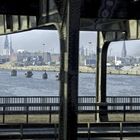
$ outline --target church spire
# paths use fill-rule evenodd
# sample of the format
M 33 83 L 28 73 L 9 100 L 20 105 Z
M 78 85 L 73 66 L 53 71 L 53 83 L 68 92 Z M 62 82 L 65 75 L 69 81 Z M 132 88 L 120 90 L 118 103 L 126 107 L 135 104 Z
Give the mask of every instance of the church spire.
M 8 35 L 6 35 L 5 38 L 3 51 L 3 55 L 9 56 L 9 44 Z
M 11 36 L 6 35 L 5 38 L 3 51 L 3 55 L 9 56 L 13 53 L 12 42 Z M 10 40 L 9 38 L 10 36 Z
M 8 35 L 5 36 L 4 49 L 9 49 L 9 44 Z

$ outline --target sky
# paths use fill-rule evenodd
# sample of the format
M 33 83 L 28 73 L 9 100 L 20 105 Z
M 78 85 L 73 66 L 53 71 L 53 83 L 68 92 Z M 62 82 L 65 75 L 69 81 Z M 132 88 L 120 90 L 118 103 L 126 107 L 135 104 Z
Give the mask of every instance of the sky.
M 130 41 L 125 41 L 126 48 L 127 52 L 127 56 L 133 56 L 140 57 L 140 40 L 134 40 Z M 110 51 L 111 49 L 111 54 L 114 56 L 121 56 L 122 49 L 124 41 L 123 43 L 123 41 L 119 41 L 117 42 L 112 42 L 109 47 L 108 54 L 109 55 L 110 55 Z
M 10 39 L 11 36 L 12 42 L 12 46 L 14 50 L 15 51 L 20 49 L 32 52 L 42 51 L 54 53 L 59 53 L 60 51 L 59 33 L 55 30 L 34 30 L 32 31 L 23 32 L 9 35 L 8 35 Z M 96 39 L 97 35 L 96 32 L 90 31 L 81 31 L 80 34 L 80 39 L 79 46 L 82 47 L 86 48 L 90 51 L 96 52 L 96 46 L 97 44 Z M 136 40 L 134 41 L 125 41 L 127 51 L 127 55 L 132 56 L 140 56 L 140 40 Z M 113 42 L 109 47 L 108 55 L 119 56 L 121 56 L 121 53 L 123 45 L 123 41 L 118 41 L 120 42 Z M 2 50 L 4 47 L 5 36 L 0 36 L 0 52 L 1 54 Z
M 60 48 L 59 35 L 57 31 L 53 30 L 54 31 L 48 30 L 32 30 L 34 31 L 30 31 L 19 33 L 8 35 L 9 40 L 11 36 L 12 42 L 12 46 L 15 51 L 20 49 L 29 51 L 33 52 L 38 51 L 45 51 L 49 52 L 58 53 L 60 52 Z M 94 32 L 81 32 L 80 35 L 80 46 L 84 46 L 85 48 L 90 47 L 90 48 L 94 46 L 95 49 L 96 43 L 96 33 Z M 4 46 L 5 36 L 0 36 L 0 47 L 1 53 Z
M 42 31 L 35 30 L 34 31 L 30 31 L 19 33 L 8 35 L 11 36 L 12 42 L 12 46 L 15 51 L 20 49 L 23 50 L 34 52 L 40 51 L 55 52 L 53 53 L 58 52 L 59 52 L 59 37 L 57 31 L 46 31 L 40 30 Z M 1 36 L 0 39 L 0 48 L 3 48 L 3 45 L 5 40 L 5 36 Z

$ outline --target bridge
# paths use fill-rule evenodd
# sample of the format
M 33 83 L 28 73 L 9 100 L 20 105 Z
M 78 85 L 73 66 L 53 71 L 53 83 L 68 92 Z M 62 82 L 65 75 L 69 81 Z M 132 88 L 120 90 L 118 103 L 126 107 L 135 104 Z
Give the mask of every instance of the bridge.
M 61 60 L 60 75 L 60 107 L 59 114 L 60 118 L 59 123 L 59 140 L 77 140 L 77 130 L 78 126 L 77 122 L 78 102 L 78 78 L 79 40 L 79 31 L 84 30 L 97 31 L 98 35 L 97 43 L 97 47 L 96 86 L 96 103 L 106 104 L 106 63 L 108 46 L 112 41 L 116 41 L 130 39 L 139 39 L 140 36 L 139 29 L 140 24 L 139 23 L 140 16 L 139 12 L 140 6 L 140 0 L 29 0 L 31 1 L 26 0 L 22 1 L 14 0 L 0 0 L 0 31 L 1 35 L 4 34 L 14 33 L 29 30 L 37 29 L 41 30 L 52 29 L 57 29 L 59 33 L 60 39 Z M 97 118 L 97 122 L 108 121 L 107 112 L 102 113 L 98 112 L 96 118 Z M 107 110 L 107 106 L 98 106 L 97 109 L 100 110 Z

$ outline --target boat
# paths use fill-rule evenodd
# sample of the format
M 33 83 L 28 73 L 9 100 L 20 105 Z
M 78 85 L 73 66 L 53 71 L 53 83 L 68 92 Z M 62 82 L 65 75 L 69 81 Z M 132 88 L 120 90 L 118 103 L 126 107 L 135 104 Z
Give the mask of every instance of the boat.
M 60 80 L 60 73 L 57 73 L 55 77 L 56 77 L 56 80 Z
M 46 69 L 42 76 L 42 79 L 48 79 L 48 74 L 47 76 Z
M 32 71 L 31 72 L 30 70 L 26 72 L 25 75 L 27 78 L 31 78 L 33 74 Z
M 17 70 L 13 69 L 11 72 L 11 76 L 17 76 Z

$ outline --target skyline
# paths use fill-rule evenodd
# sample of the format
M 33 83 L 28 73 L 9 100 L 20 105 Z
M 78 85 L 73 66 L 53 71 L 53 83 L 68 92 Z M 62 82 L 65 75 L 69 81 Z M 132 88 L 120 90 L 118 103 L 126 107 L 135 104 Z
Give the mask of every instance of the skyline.
M 12 46 L 14 50 L 15 51 L 19 50 L 19 49 L 32 52 L 39 52 L 37 51 L 56 53 L 60 53 L 60 48 L 59 35 L 57 31 L 47 30 L 32 30 L 34 31 L 29 31 L 20 33 L 12 34 L 8 35 L 9 39 L 11 38 L 12 42 Z M 81 31 L 80 34 L 80 39 L 79 44 L 80 48 L 85 47 L 83 48 L 88 49 L 88 51 L 96 52 L 96 47 L 97 43 L 96 39 L 97 35 L 96 32 L 90 31 Z M 125 41 L 127 53 L 128 56 L 140 56 L 140 52 L 139 50 L 140 44 L 140 40 L 136 40 L 134 41 Z M 109 47 L 108 54 L 109 55 L 117 56 L 121 56 L 121 53 L 123 45 L 123 41 L 120 41 L 116 42 L 112 42 Z M 0 36 L 0 54 L 1 54 L 4 47 L 5 37 L 6 36 Z
M 139 51 L 140 44 L 140 40 L 125 40 L 126 49 L 127 53 L 127 56 L 131 56 L 140 57 L 140 49 Z M 109 47 L 108 51 L 108 55 L 110 55 L 110 51 L 111 49 L 111 54 L 114 56 L 121 56 L 122 50 L 124 43 L 124 41 L 120 41 L 116 42 L 112 42 Z
M 13 49 L 16 50 L 20 49 L 27 50 L 32 52 L 33 51 L 47 51 L 57 53 L 55 52 L 59 53 L 60 51 L 60 45 L 58 32 L 53 30 L 54 31 L 46 30 L 32 30 L 34 31 L 29 31 L 20 33 L 12 34 L 8 35 L 9 39 L 11 37 Z M 85 32 L 80 34 L 80 46 L 82 45 L 86 47 L 90 47 L 87 45 L 89 45 L 88 42 L 91 42 L 94 47 L 96 46 L 96 37 L 95 39 L 96 33 L 94 32 Z M 5 40 L 5 36 L 0 36 L 0 49 L 3 49 Z M 85 41 L 85 39 L 87 36 L 88 33 L 88 37 Z

